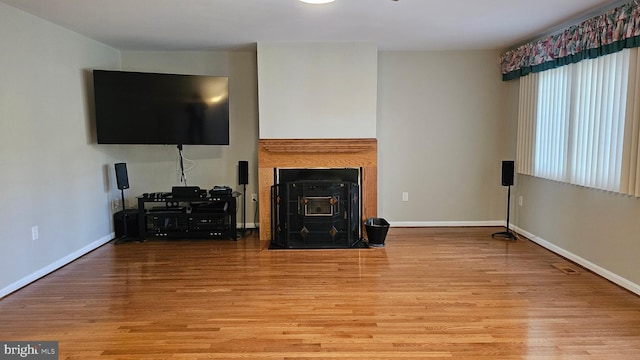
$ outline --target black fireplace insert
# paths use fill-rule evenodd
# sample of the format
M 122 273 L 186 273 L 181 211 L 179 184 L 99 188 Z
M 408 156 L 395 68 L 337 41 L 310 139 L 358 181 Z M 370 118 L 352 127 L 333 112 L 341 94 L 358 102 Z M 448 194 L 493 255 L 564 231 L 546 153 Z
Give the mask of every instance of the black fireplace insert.
M 272 237 L 271 246 L 277 248 L 349 248 L 358 246 L 361 241 L 361 208 L 358 169 L 311 169 L 307 172 L 296 169 L 288 173 L 280 169 L 281 181 L 272 187 Z

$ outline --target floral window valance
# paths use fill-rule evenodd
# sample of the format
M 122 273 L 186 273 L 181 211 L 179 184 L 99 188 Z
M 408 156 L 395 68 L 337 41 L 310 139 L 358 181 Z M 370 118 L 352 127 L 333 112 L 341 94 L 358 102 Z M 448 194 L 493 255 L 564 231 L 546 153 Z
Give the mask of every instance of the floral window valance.
M 558 34 L 526 44 L 502 54 L 501 61 L 503 80 L 512 80 L 533 72 L 538 72 L 596 57 L 613 53 L 621 50 L 640 46 L 640 6 L 634 1 L 570 27 Z

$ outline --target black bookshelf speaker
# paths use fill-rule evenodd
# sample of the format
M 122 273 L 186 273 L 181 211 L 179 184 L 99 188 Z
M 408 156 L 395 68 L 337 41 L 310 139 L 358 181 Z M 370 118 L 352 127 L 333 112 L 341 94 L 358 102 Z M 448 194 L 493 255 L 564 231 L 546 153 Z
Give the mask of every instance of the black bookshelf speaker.
M 514 183 L 514 161 L 503 161 L 502 164 L 502 186 L 512 186 Z
M 127 170 L 126 163 L 116 163 L 115 165 L 116 179 L 118 189 L 123 190 L 123 189 L 127 189 L 129 188 L 129 184 Z
M 248 180 L 249 176 L 248 171 L 248 161 L 239 161 L 238 166 L 238 181 L 239 185 L 244 185 L 248 184 Z

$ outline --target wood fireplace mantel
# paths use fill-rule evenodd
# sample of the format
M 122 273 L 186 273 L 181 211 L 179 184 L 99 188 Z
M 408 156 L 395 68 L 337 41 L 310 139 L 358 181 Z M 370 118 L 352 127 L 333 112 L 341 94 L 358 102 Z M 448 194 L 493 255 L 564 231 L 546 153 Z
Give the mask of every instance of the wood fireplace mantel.
M 260 222 L 260 240 L 271 240 L 271 187 L 274 183 L 274 169 L 281 168 L 361 168 L 362 203 L 363 211 L 362 217 L 363 221 L 370 217 L 377 217 L 377 139 L 260 139 L 258 149 L 259 206 Z

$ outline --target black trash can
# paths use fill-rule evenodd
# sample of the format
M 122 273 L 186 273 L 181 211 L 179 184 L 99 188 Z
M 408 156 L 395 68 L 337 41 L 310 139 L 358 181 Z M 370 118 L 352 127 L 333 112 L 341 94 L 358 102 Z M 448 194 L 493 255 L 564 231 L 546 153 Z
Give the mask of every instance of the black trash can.
M 384 246 L 385 240 L 390 224 L 383 218 L 368 218 L 365 223 L 365 227 L 369 246 L 380 247 Z

